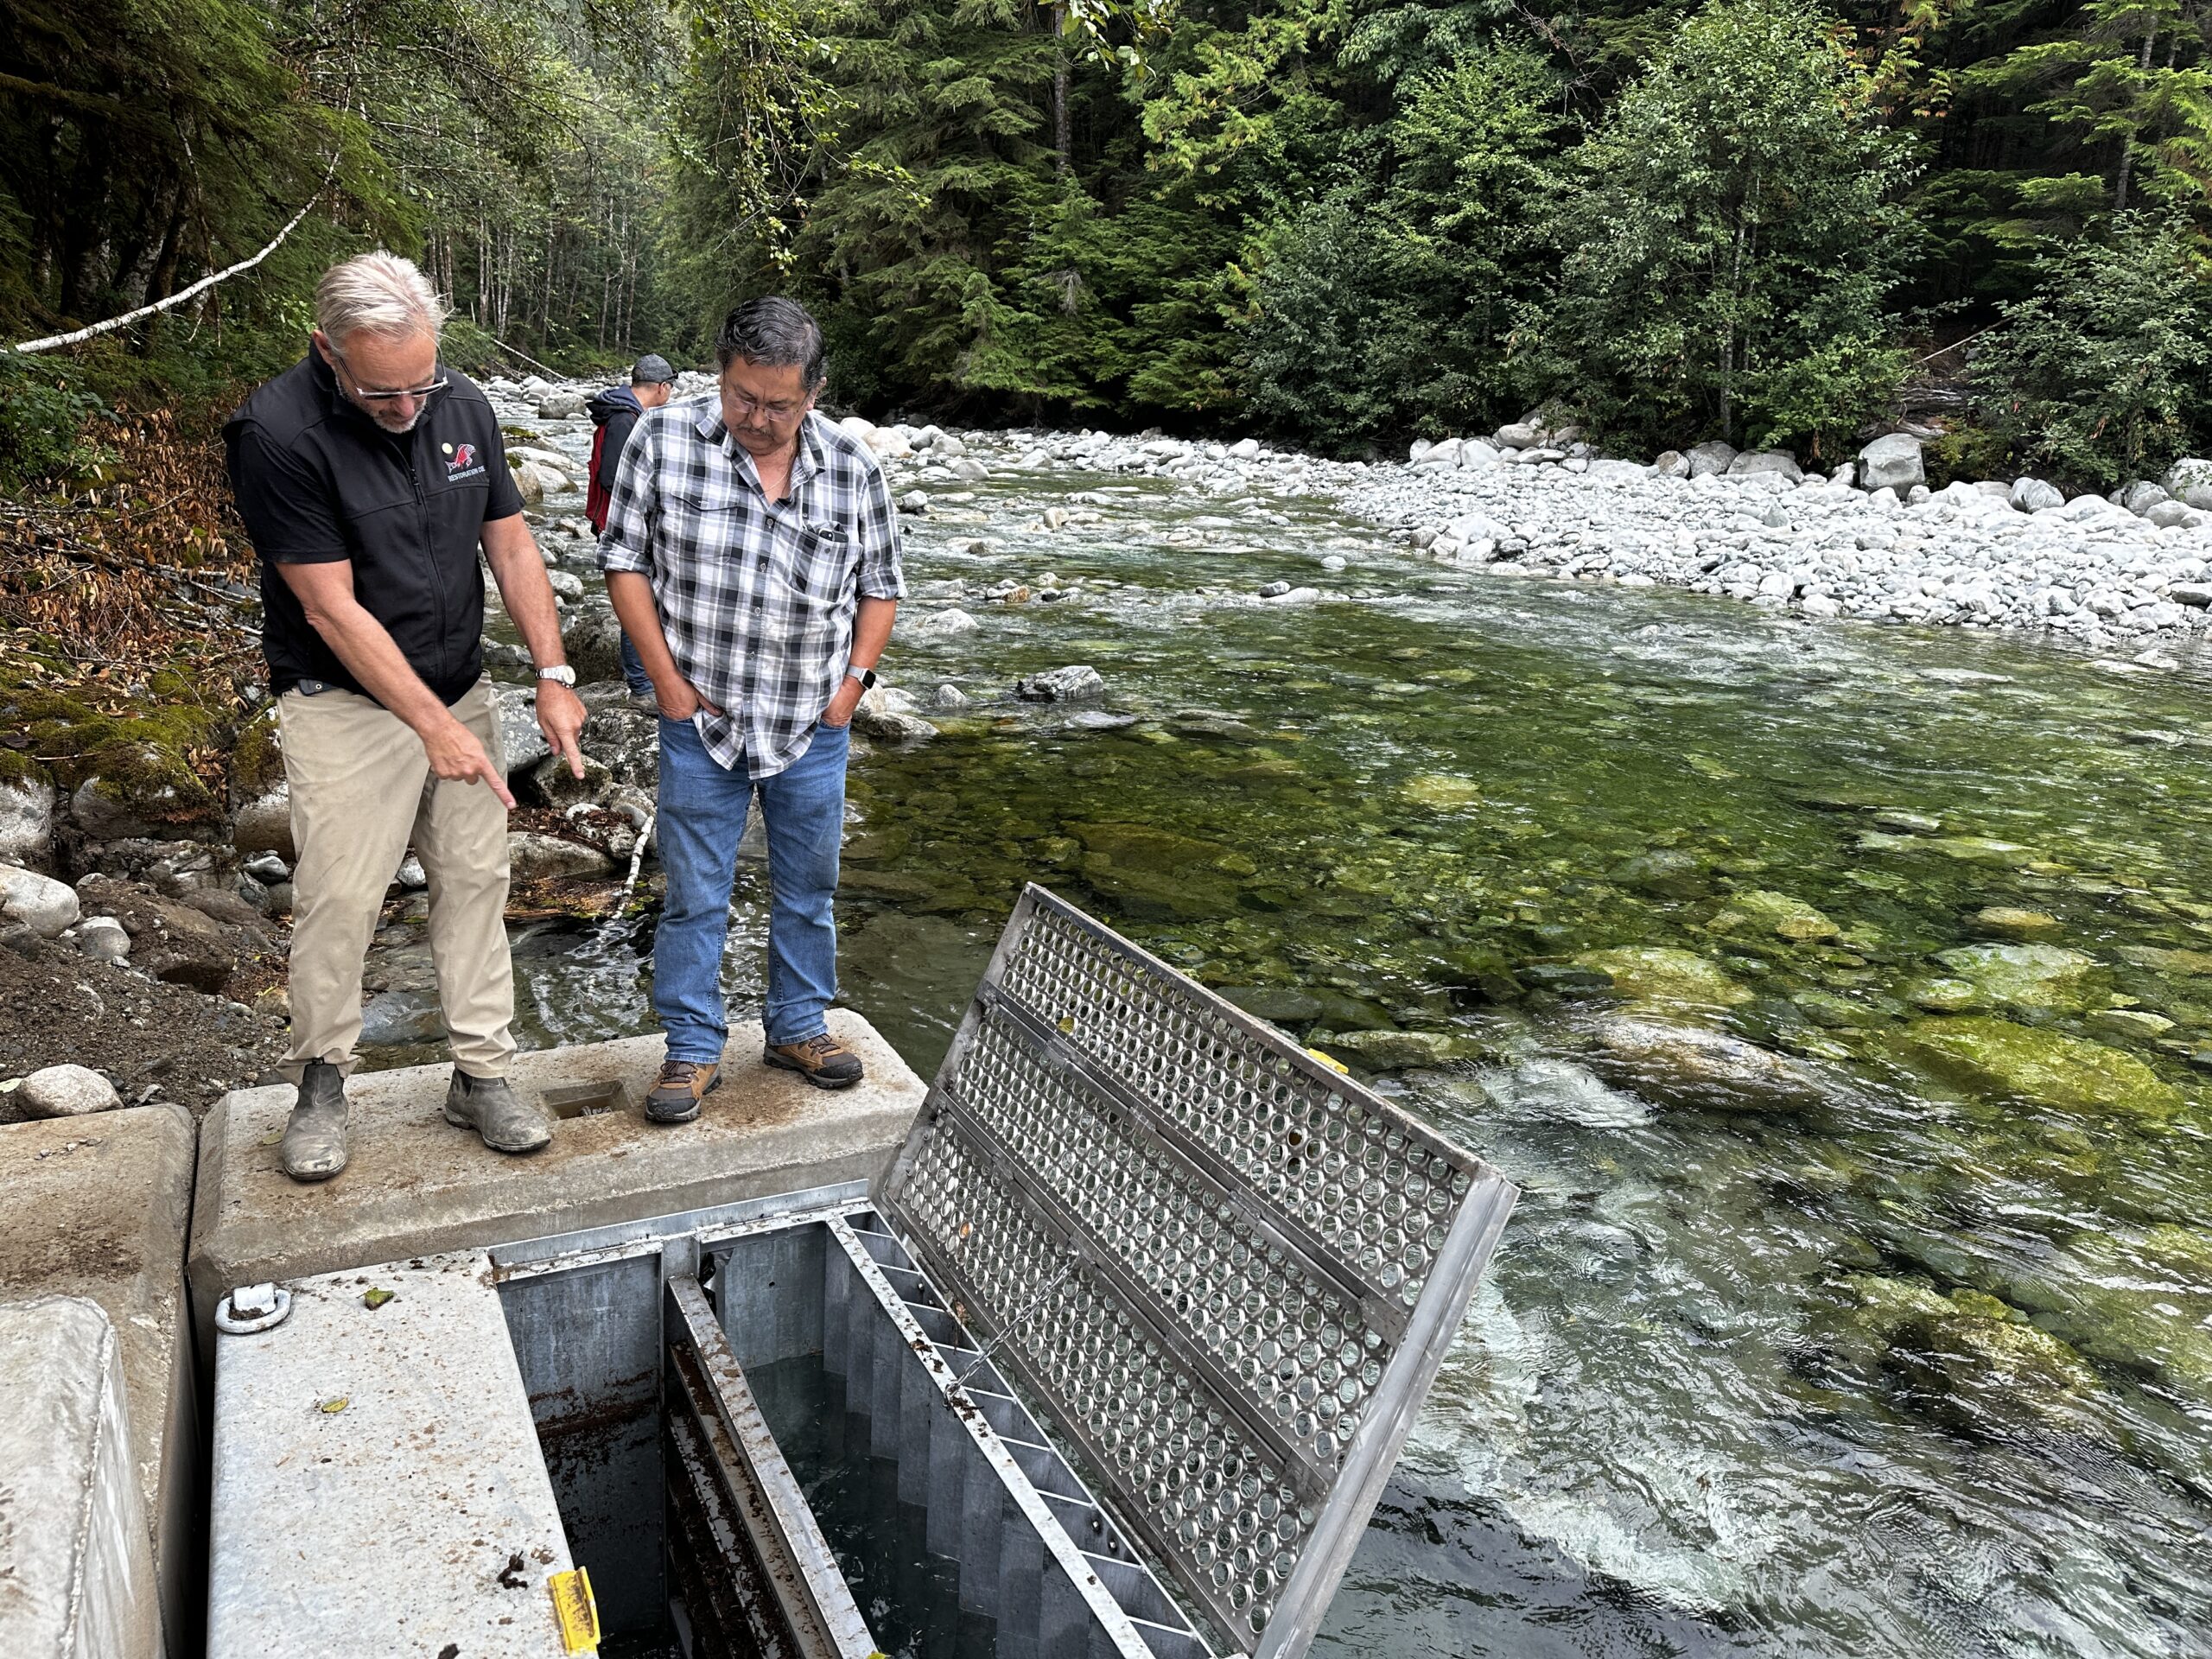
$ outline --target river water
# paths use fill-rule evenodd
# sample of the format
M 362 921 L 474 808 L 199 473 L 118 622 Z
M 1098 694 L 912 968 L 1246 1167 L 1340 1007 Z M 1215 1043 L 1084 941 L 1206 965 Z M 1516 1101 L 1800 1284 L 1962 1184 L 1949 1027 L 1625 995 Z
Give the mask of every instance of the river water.
M 2212 811 L 2202 671 L 2091 659 L 2002 637 L 1816 623 L 1693 595 L 1490 577 L 1420 563 L 1321 499 L 1197 498 L 1161 481 L 1057 473 L 982 482 L 907 520 L 910 601 L 886 664 L 918 696 L 950 683 L 974 700 L 927 743 L 856 760 L 841 914 L 844 993 L 926 1075 L 935 1068 L 1022 882 L 1046 882 L 1201 980 L 1375 1074 L 1378 1086 L 1503 1170 L 1526 1193 L 1332 1613 L 1319 1652 L 1410 1655 L 2176 1656 L 2212 1653 Z M 580 1042 L 648 1031 L 649 918 L 604 932 L 533 925 L 517 938 L 526 1041 Z M 1120 725 L 1012 697 L 1017 677 L 1075 662 L 1096 666 Z M 739 1001 L 759 995 L 766 872 L 744 867 L 728 976 Z M 1276 579 L 1324 589 L 1322 601 L 1272 605 L 1248 596 Z M 921 624 L 957 602 L 981 626 L 945 634 Z M 1027 603 L 981 597 L 1008 578 L 1029 584 Z M 539 428 L 574 453 L 587 427 Z

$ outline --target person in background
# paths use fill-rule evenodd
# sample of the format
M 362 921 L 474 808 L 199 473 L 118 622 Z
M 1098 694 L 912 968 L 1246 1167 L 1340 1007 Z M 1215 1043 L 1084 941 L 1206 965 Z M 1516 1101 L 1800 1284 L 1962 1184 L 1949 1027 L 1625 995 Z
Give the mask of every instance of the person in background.
M 586 407 L 595 426 L 587 493 L 587 517 L 595 536 L 604 531 L 613 486 L 626 444 L 642 413 L 667 404 L 677 373 L 664 357 L 648 353 L 633 365 L 628 385 L 614 385 L 594 395 Z M 624 675 L 633 700 L 651 704 L 654 691 L 637 651 L 626 629 L 620 651 Z
M 548 1144 L 552 1124 L 505 1081 L 512 1053 L 512 972 L 504 916 L 509 886 L 506 782 L 496 713 L 480 654 L 485 601 L 479 546 L 538 670 L 537 721 L 550 748 L 582 778 L 578 738 L 587 717 L 563 652 L 553 592 L 506 463 L 499 425 L 483 392 L 438 358 L 446 306 L 415 264 L 379 250 L 335 264 L 317 285 L 312 349 L 299 364 L 256 389 L 223 429 L 238 510 L 261 562 L 264 653 L 277 711 L 296 855 L 289 965 L 290 1043 L 282 1067 L 298 1091 L 276 1153 L 283 1172 L 300 1182 L 329 1179 L 347 1163 L 346 1083 L 362 1027 L 362 969 L 388 887 L 411 842 L 429 879 L 430 944 L 454 1068 L 443 1116 L 500 1153 L 526 1153 Z
M 721 977 L 738 849 L 756 789 L 767 841 L 771 901 L 763 1060 L 830 1090 L 859 1083 L 863 1062 L 827 1030 L 827 1009 L 836 993 L 834 901 L 843 824 L 849 723 L 889 639 L 903 587 L 897 513 L 872 452 L 813 410 L 827 376 L 822 331 L 803 307 L 780 297 L 753 300 L 730 312 L 717 336 L 718 396 L 657 410 L 638 424 L 618 477 L 599 556 L 613 602 L 652 679 L 659 710 L 658 845 L 668 890 L 654 944 L 653 1004 L 667 1036 L 666 1058 L 645 1107 L 654 1122 L 688 1122 L 717 1082 L 728 1035 Z

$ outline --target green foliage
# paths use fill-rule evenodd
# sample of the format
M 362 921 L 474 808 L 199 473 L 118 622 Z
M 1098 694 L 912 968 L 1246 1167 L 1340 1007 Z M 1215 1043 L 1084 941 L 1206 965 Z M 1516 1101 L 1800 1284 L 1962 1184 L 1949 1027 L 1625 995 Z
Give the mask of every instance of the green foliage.
M 112 455 L 90 435 L 97 418 L 107 412 L 105 402 L 63 369 L 0 349 L 0 489 L 11 492 L 50 480 L 65 480 L 92 472 L 112 461 Z
M 2037 261 L 2035 293 L 2005 308 L 2001 327 L 1974 362 L 1985 418 L 2035 471 L 2101 487 L 2158 472 L 2212 434 L 2212 274 L 2184 223 L 2131 213 L 2117 221 L 2112 241 L 2055 247 Z
M 1565 252 L 1559 296 L 1543 326 L 1559 387 L 1604 429 L 1662 444 L 1690 434 L 1821 445 L 1842 441 L 1886 399 L 1902 361 L 1889 351 L 1884 301 L 1910 261 L 1913 229 L 1895 200 L 1909 173 L 1900 143 L 1874 119 L 1868 84 L 1804 0 L 1716 0 L 1690 21 L 1574 155 L 1573 175 L 1553 230 Z

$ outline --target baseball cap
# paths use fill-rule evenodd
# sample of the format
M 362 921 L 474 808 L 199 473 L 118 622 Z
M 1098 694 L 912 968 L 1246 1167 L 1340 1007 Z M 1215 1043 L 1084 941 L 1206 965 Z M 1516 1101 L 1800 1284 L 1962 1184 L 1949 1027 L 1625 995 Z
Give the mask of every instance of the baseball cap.
M 638 359 L 632 371 L 631 378 L 632 384 L 666 384 L 674 382 L 677 378 L 677 372 L 663 356 L 649 353 Z

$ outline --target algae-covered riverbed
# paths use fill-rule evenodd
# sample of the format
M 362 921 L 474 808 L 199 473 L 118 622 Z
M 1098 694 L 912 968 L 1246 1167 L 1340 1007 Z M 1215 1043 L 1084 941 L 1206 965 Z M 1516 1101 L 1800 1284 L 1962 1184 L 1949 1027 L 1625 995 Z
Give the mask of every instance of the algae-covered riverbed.
M 1158 483 L 1065 475 L 987 484 L 912 521 L 909 603 L 887 664 L 921 698 L 949 683 L 972 698 L 931 741 L 857 762 L 842 908 L 845 994 L 926 1073 L 934 1067 L 1022 880 L 1045 881 L 1199 978 L 1354 1065 L 1522 1185 L 1526 1196 L 1334 1610 L 1321 1649 L 1345 1654 L 2176 1655 L 2212 1644 L 2212 890 L 2205 673 L 2094 660 L 1988 636 L 1819 624 L 1694 596 L 1486 577 L 1418 563 L 1314 500 L 1196 499 Z M 609 942 L 538 934 L 518 951 L 534 1040 L 578 1041 L 647 1029 L 645 928 Z M 766 871 L 747 867 L 729 971 L 738 995 L 758 990 Z M 1017 702 L 1016 677 L 1077 662 L 1105 677 L 1103 706 Z M 1324 590 L 1306 604 L 1246 598 L 1276 579 Z M 955 604 L 979 623 L 955 632 L 928 620 Z M 1054 532 L 1037 515 L 1052 503 L 1078 516 Z

